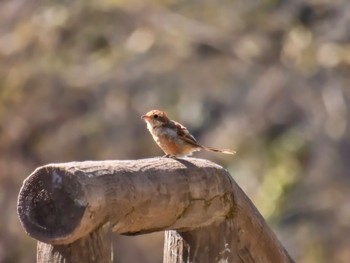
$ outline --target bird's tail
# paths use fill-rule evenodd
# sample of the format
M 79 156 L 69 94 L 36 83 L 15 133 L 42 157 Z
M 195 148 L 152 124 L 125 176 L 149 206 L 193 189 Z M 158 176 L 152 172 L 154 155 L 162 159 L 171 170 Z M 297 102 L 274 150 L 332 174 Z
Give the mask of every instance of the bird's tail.
M 230 154 L 232 155 L 236 153 L 237 152 L 229 149 L 219 149 L 210 147 L 202 146 L 202 149 L 207 151 L 218 152 L 226 154 Z

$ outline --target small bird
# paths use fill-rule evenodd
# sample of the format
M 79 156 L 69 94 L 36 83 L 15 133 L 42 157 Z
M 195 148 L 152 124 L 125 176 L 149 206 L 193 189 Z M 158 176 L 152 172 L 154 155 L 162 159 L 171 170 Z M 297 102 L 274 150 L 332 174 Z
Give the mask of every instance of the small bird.
M 228 154 L 235 154 L 235 152 L 227 149 L 219 149 L 208 147 L 198 144 L 196 140 L 184 126 L 177 122 L 169 119 L 164 111 L 158 110 L 152 110 L 141 116 L 141 118 L 147 123 L 147 127 L 151 134 L 153 138 L 158 145 L 165 153 L 167 157 L 183 157 L 188 156 L 197 151 L 203 150 Z

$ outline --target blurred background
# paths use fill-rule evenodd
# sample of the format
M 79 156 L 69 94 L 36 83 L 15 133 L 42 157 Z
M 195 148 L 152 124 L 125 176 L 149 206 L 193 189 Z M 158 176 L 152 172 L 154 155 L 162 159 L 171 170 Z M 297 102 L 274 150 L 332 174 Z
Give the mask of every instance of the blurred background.
M 350 0 L 271 0 L 259 1 L 217 0 L 169 1 L 143 0 L 77 0 L 73 1 L 1 0 L 0 5 L 0 263 L 23 262 L 36 262 L 36 242 L 24 233 L 16 214 L 17 195 L 24 179 L 37 167 L 48 163 L 85 160 L 134 159 L 163 155 L 153 141 L 139 115 L 155 108 L 163 109 L 174 119 L 184 124 L 201 143 L 209 146 L 236 149 L 235 157 L 211 153 L 196 153 L 196 157 L 209 159 L 227 168 L 235 179 L 254 203 L 295 260 L 302 263 L 349 262 L 350 254 L 350 135 L 349 120 L 350 108 Z M 115 262 L 162 262 L 163 232 L 137 237 L 123 237 L 115 235 Z

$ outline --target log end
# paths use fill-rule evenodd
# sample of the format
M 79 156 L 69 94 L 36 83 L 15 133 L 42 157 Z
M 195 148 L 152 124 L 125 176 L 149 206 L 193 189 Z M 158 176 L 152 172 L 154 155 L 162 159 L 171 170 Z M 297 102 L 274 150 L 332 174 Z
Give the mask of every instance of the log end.
M 19 194 L 17 208 L 20 221 L 27 234 L 34 238 L 47 243 L 58 243 L 71 235 L 74 230 L 80 223 L 87 205 L 84 201 L 83 190 L 76 177 L 59 167 L 46 167 L 45 166 L 37 169 L 25 180 Z

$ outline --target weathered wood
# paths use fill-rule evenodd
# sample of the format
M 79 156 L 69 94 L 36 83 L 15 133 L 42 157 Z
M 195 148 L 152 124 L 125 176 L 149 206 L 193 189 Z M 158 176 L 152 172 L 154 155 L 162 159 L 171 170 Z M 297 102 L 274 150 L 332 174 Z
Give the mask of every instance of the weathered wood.
M 233 207 L 233 200 L 231 200 L 231 179 L 227 171 L 217 165 L 205 160 L 199 159 L 176 160 L 167 158 L 156 158 L 132 161 L 117 161 L 77 162 L 61 164 L 51 164 L 37 169 L 26 179 L 19 195 L 18 208 L 19 217 L 24 228 L 30 236 L 46 243 L 57 244 L 68 244 L 88 234 L 99 226 L 109 221 L 114 232 L 121 234 L 137 234 L 168 229 L 180 229 L 184 231 L 207 225 L 219 220 L 223 220 Z
M 288 254 L 268 227 L 258 212 L 225 169 L 206 160 L 190 158 L 182 159 L 154 158 L 134 161 L 94 161 L 51 164 L 36 169 L 25 181 L 19 195 L 18 204 L 18 213 L 25 231 L 31 236 L 42 242 L 38 246 L 38 259 L 49 260 L 40 262 L 95 262 L 82 260 L 77 258 L 98 258 L 104 253 L 108 254 L 105 262 L 109 262 L 110 252 L 105 249 L 111 245 L 106 233 L 101 231 L 101 226 L 108 224 L 114 233 L 131 235 L 163 230 L 175 230 L 166 233 L 164 262 L 170 263 L 179 262 L 199 262 L 203 263 L 220 262 L 292 262 Z
M 237 217 L 226 220 L 220 223 L 214 223 L 209 226 L 200 228 L 185 232 L 175 231 L 165 231 L 164 253 L 163 260 L 164 263 L 190 263 L 195 262 L 214 263 L 214 262 L 225 263 L 292 263 L 293 261 L 286 251 L 263 221 L 244 215 L 238 215 Z M 250 228 L 243 227 L 248 225 Z M 243 223 L 241 220 L 247 220 Z
M 112 240 L 111 237 L 112 234 L 109 223 L 108 223 L 103 226 L 97 229 L 90 234 L 82 238 L 77 240 L 70 244 L 64 245 L 54 245 L 45 243 L 38 241 L 37 248 L 37 263 L 49 263 L 47 262 L 56 263 L 78 262 L 91 263 L 109 263 L 113 262 Z

